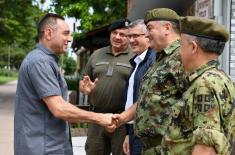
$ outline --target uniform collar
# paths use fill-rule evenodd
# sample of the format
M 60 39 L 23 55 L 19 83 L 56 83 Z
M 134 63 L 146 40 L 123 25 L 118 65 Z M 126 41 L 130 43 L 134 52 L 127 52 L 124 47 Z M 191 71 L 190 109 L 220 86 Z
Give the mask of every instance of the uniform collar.
M 191 82 L 198 77 L 208 70 L 212 69 L 213 68 L 217 68 L 219 64 L 218 60 L 212 60 L 210 61 L 206 64 L 203 65 L 197 69 L 189 75 L 189 81 Z
M 164 51 L 166 55 L 170 55 L 173 51 L 179 47 L 180 47 L 180 42 L 178 38 L 177 40 L 176 40 L 170 44 L 165 48 L 162 50 Z

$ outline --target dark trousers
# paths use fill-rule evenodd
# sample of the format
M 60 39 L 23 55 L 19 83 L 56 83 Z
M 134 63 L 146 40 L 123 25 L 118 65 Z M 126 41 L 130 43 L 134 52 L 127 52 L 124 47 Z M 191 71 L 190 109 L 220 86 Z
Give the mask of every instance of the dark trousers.
M 123 142 L 126 134 L 126 130 L 125 126 L 122 126 L 118 128 L 112 133 L 107 132 L 102 126 L 95 124 L 90 124 L 88 131 L 88 133 L 87 140 L 85 145 L 86 155 L 110 155 L 112 152 L 112 155 L 124 155 L 123 148 Z
M 130 155 L 141 155 L 142 149 L 142 144 L 140 140 L 136 135 L 135 137 L 133 126 L 133 124 L 129 124 L 129 132 L 128 130 L 129 135 L 130 151 Z

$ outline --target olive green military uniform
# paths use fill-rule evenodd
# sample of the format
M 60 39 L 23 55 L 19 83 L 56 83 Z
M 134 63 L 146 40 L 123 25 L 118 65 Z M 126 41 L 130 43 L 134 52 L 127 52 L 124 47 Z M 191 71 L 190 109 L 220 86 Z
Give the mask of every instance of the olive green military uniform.
M 92 81 L 96 78 L 99 80 L 95 88 L 89 96 L 89 102 L 92 111 L 104 113 L 119 113 L 124 110 L 122 106 L 123 99 L 125 88 L 126 82 L 129 76 L 131 68 L 129 61 L 133 56 L 132 52 L 128 49 L 121 53 L 115 56 L 111 51 L 111 47 L 109 46 L 94 52 L 91 56 L 88 62 L 85 74 L 89 75 Z M 88 155 L 103 155 L 110 154 L 111 150 L 113 155 L 119 155 L 124 154 L 122 149 L 122 145 L 126 134 L 125 127 L 123 126 L 115 130 L 115 132 L 111 133 L 106 132 L 104 128 L 96 124 L 90 124 L 88 132 L 88 136 L 85 148 Z
M 181 98 L 183 92 L 186 88 L 188 82 L 184 73 L 181 61 L 180 60 L 179 49 L 180 45 L 179 40 L 177 40 L 171 44 L 158 54 L 158 57 L 154 65 L 148 70 L 146 74 L 143 78 L 141 85 L 140 93 L 140 97 L 138 101 L 135 124 L 135 134 L 140 137 L 143 144 L 144 150 L 143 154 L 147 154 L 151 155 L 155 154 L 159 154 L 159 148 L 155 148 L 156 146 L 160 146 L 162 138 L 169 123 L 170 107 L 176 103 L 176 100 Z
M 190 88 L 184 93 L 182 100 L 177 103 L 174 107 L 172 113 L 173 118 L 166 135 L 163 141 L 163 145 L 162 154 L 177 155 L 189 155 L 192 153 L 192 149 L 195 144 L 204 144 L 208 146 L 213 146 L 218 154 L 230 155 L 231 151 L 232 143 L 233 140 L 232 133 L 235 130 L 231 128 L 235 123 L 234 111 L 235 99 L 235 89 L 233 83 L 229 77 L 222 71 L 218 69 L 218 61 L 209 61 L 206 65 L 202 66 L 193 73 L 189 77 L 191 84 Z M 232 117 L 233 122 L 230 121 Z
M 179 50 L 180 44 L 179 40 L 176 40 L 161 51 L 158 51 L 158 56 L 156 61 L 154 65 L 150 68 L 148 70 L 142 81 L 140 91 L 140 95 L 137 108 L 135 126 L 135 134 L 140 137 L 143 144 L 143 155 L 151 155 L 160 154 L 160 145 L 164 134 L 170 121 L 169 117 L 170 113 L 170 108 L 175 104 L 177 99 L 181 98 L 183 92 L 186 88 L 188 83 L 186 75 L 183 70 L 183 67 L 180 59 Z M 167 8 L 157 8 L 147 12 L 145 16 L 145 21 L 146 25 L 149 21 L 157 21 L 159 20 L 175 22 L 177 26 L 180 18 L 175 11 Z
M 235 87 L 233 81 L 221 70 L 217 68 L 219 64 L 217 60 L 211 60 L 209 58 L 207 64 L 202 64 L 191 73 L 189 77 L 190 83 L 190 87 L 183 95 L 182 99 L 175 104 L 172 109 L 171 122 L 163 139 L 161 152 L 165 155 L 187 155 L 191 154 L 194 146 L 198 144 L 202 144 L 211 147 L 213 147 L 217 154 L 226 155 L 230 155 L 232 150 L 232 146 L 234 142 L 235 126 L 235 112 L 234 108 L 235 104 Z M 213 41 L 218 45 L 217 51 L 205 51 L 201 48 L 206 55 L 210 55 L 210 54 L 219 56 L 221 54 L 225 44 L 229 37 L 227 30 L 221 25 L 212 20 L 204 18 L 187 16 L 181 19 L 180 24 L 180 29 L 181 33 L 195 36 Z M 212 48 L 208 45 L 207 50 Z M 200 47 L 200 43 L 198 43 L 199 47 Z

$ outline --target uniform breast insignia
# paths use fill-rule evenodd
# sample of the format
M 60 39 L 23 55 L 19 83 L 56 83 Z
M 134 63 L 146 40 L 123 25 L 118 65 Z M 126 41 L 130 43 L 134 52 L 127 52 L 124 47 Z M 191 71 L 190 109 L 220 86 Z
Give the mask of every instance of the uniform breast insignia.
M 114 66 L 113 65 L 109 65 L 108 68 L 106 75 L 107 76 L 112 76 L 113 74 L 113 70 Z

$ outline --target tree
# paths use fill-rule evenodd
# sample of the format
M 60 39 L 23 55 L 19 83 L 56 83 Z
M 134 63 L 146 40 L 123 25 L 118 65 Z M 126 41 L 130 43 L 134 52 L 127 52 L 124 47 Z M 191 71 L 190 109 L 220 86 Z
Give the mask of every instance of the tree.
M 37 22 L 44 12 L 42 10 L 41 11 L 37 5 L 33 5 L 34 0 L 0 0 L 0 44 L 1 46 L 0 51 L 0 55 L 7 56 L 6 53 L 9 47 L 11 47 L 11 60 L 16 63 L 12 65 L 15 66 L 19 66 L 19 64 L 22 60 L 27 52 L 28 52 L 33 48 L 35 44 L 36 28 Z M 5 65 L 8 59 L 4 59 L 2 56 L 0 59 L 1 65 Z M 14 60 L 14 56 L 16 56 L 17 60 Z
M 77 63 L 72 57 L 68 57 L 68 55 L 66 54 L 62 56 L 63 58 L 63 59 L 59 61 L 63 61 L 62 63 L 62 67 L 65 71 L 65 73 L 63 74 L 68 75 L 73 75 L 75 72 L 77 67 Z
M 12 44 L 14 40 L 15 41 L 16 41 L 19 47 L 27 48 L 30 46 L 31 48 L 33 43 L 34 45 L 34 40 L 36 33 L 36 28 L 37 22 L 42 15 L 44 13 L 38 8 L 39 7 L 32 4 L 32 0 L 4 0 L 0 5 L 1 9 L 0 10 L 0 43 L 3 44 Z
M 80 20 L 81 26 L 77 29 L 81 31 L 82 35 L 83 34 L 87 32 L 96 28 L 98 28 L 108 24 L 114 20 L 125 17 L 126 15 L 126 11 L 125 11 L 127 3 L 127 0 L 55 0 L 55 12 L 64 16 L 73 17 L 74 17 L 79 20 Z

